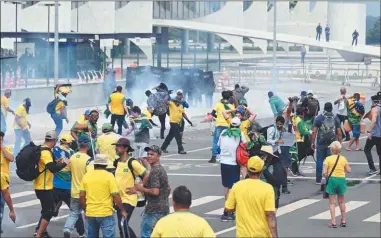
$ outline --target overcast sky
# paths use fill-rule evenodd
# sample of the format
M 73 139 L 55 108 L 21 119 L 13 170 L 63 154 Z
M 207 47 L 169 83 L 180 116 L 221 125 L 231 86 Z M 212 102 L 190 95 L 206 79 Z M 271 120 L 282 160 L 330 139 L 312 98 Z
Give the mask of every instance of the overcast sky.
M 367 2 L 367 15 L 378 16 L 380 16 L 380 1 L 374 1 L 370 2 Z

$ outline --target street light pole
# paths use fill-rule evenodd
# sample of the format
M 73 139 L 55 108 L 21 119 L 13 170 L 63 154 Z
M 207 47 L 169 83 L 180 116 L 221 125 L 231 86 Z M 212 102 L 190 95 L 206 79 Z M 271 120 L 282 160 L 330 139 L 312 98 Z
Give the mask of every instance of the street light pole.
M 54 54 L 55 58 L 54 61 L 54 81 L 55 85 L 57 84 L 59 75 L 57 74 L 59 73 L 58 68 L 58 59 L 59 61 L 58 53 L 59 55 L 58 46 L 58 30 L 59 24 L 58 26 L 59 20 L 59 5 L 58 0 L 55 0 L 55 24 L 54 43 Z
M 17 50 L 18 51 L 17 39 L 18 27 L 18 4 L 17 2 L 13 3 L 15 4 L 16 21 L 15 24 L 16 28 L 15 29 L 16 34 L 15 45 L 15 49 L 16 55 L 18 54 Z
M 276 0 L 273 0 L 273 37 L 273 67 L 272 80 L 273 88 L 274 90 L 277 78 L 276 60 L 277 43 L 276 34 L 277 10 L 276 4 Z
M 47 70 L 47 86 L 49 85 L 49 81 L 50 67 L 49 68 L 50 62 L 49 58 L 50 56 L 49 40 L 50 38 L 50 5 L 47 5 L 48 9 L 48 29 L 47 34 L 48 32 L 47 39 L 47 64 L 46 62 Z

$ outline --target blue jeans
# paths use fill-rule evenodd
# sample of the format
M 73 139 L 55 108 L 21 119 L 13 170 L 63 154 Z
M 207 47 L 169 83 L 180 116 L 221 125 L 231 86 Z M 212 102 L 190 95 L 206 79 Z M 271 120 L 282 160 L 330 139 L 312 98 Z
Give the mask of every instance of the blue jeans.
M 213 135 L 213 139 L 212 152 L 212 156 L 218 156 L 216 155 L 220 154 L 220 147 L 216 144 L 218 144 L 219 138 L 221 134 L 224 129 L 227 129 L 227 127 L 223 126 L 220 126 L 216 127 Z
M 67 231 L 71 233 L 79 219 L 81 218 L 82 214 L 81 215 L 82 210 L 79 198 L 75 198 L 71 197 L 70 200 L 70 212 L 66 222 L 63 230 L 64 232 Z M 85 228 L 85 232 L 86 234 L 86 230 Z
M 316 182 L 320 183 L 322 179 L 323 161 L 324 163 L 325 158 L 331 155 L 331 153 L 330 148 L 329 148 L 325 146 L 321 146 L 317 145 L 316 150 Z
M 61 114 L 55 113 L 56 114 L 52 114 L 51 117 L 53 120 L 56 126 L 55 130 L 57 134 L 57 136 L 59 136 L 63 128 L 63 118 Z
M 142 218 L 141 231 L 141 237 L 144 238 L 150 238 L 152 232 L 157 222 L 163 217 L 167 215 L 168 214 L 144 214 Z
M 7 128 L 6 119 L 2 111 L 1 112 L 1 118 L 0 131 L 2 131 L 5 135 Z
M 20 151 L 21 143 L 21 139 L 25 140 L 24 141 L 24 143 L 22 147 L 23 148 L 30 143 L 31 139 L 29 130 L 14 129 L 15 135 L 15 142 L 14 151 L 14 156 L 18 156 L 17 155 Z
M 99 238 L 99 230 L 101 230 L 104 238 L 112 238 L 116 237 L 115 230 L 115 223 L 114 216 L 109 216 L 107 217 L 86 217 L 87 223 L 88 236 L 87 237 L 95 238 Z
M 2 221 L 4 214 L 5 201 L 1 193 L 0 194 L 0 233 L 4 232 L 2 230 Z

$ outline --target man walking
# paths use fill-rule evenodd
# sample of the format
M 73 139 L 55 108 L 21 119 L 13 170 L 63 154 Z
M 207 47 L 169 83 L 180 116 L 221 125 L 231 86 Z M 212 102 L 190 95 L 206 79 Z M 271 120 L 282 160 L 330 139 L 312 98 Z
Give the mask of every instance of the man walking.
M 352 46 L 353 46 L 355 42 L 355 46 L 357 46 L 359 34 L 357 31 L 356 29 L 352 34 Z
M 348 119 L 347 105 L 347 101 L 346 88 L 341 88 L 340 91 L 341 97 L 334 102 L 334 105 L 337 105 L 337 118 L 339 119 L 340 123 L 340 125 L 345 123 L 344 122 Z M 345 131 L 342 130 L 343 137 L 345 132 L 345 141 L 349 141 L 350 140 L 350 136 L 349 132 Z
M 107 102 L 106 107 L 111 113 L 111 123 L 114 129 L 116 123 L 117 123 L 118 129 L 118 134 L 121 135 L 122 133 L 123 124 L 125 120 L 125 116 L 126 112 L 128 117 L 128 110 L 125 97 L 122 93 L 122 88 L 123 87 L 119 86 L 116 89 L 116 91 L 112 93 L 109 97 L 108 104 Z
M 97 154 L 94 160 L 94 170 L 88 172 L 85 175 L 80 186 L 80 203 L 85 212 L 88 226 L 88 237 L 95 238 L 99 238 L 99 230 L 101 230 L 104 238 L 115 238 L 115 221 L 113 215 L 114 210 L 113 205 L 115 204 L 121 212 L 123 218 L 126 219 L 128 215 L 123 206 L 122 202 L 114 176 L 106 170 L 108 163 L 108 159 L 106 155 L 101 154 Z
M 325 28 L 325 34 L 326 42 L 329 42 L 330 38 L 330 28 L 328 24 L 327 24 Z
M 9 100 L 11 96 L 11 91 L 10 89 L 6 89 L 4 94 L 5 95 L 1 97 L 1 122 L 0 131 L 2 131 L 5 135 L 7 128 L 6 120 L 7 116 L 8 111 L 14 115 L 15 115 L 15 112 L 11 109 L 9 104 Z
M 230 212 L 236 211 L 236 237 L 271 237 L 275 238 L 278 237 L 276 221 L 274 192 L 272 186 L 264 182 L 259 179 L 264 166 L 264 161 L 256 155 L 248 160 L 247 166 L 249 178 L 238 182 L 234 185 L 225 204 L 225 211 Z
M 323 163 L 326 157 L 330 156 L 331 152 L 329 146 L 333 141 L 337 141 L 341 142 L 342 136 L 340 122 L 336 116 L 332 112 L 333 108 L 332 103 L 328 102 L 324 106 L 324 112 L 316 117 L 313 123 L 312 136 L 312 150 L 316 150 L 316 184 L 320 185 L 321 184 L 323 168 Z M 316 146 L 315 143 L 315 138 L 316 140 Z
M 135 187 L 136 190 L 145 194 L 147 200 L 147 204 L 145 208 L 144 214 L 142 218 L 141 231 L 141 238 L 149 238 L 156 224 L 156 222 L 169 213 L 169 203 L 168 199 L 170 191 L 170 187 L 168 183 L 168 177 L 166 172 L 164 168 L 160 163 L 160 158 L 162 151 L 158 146 L 154 145 L 152 146 L 144 148 L 147 153 L 147 160 L 151 166 L 151 170 L 146 185 L 136 184 Z
M 151 235 L 152 238 L 168 237 L 201 238 L 212 238 L 216 236 L 213 230 L 205 219 L 198 216 L 190 212 L 190 208 L 192 201 L 192 195 L 188 188 L 184 186 L 179 186 L 173 191 L 172 202 L 173 207 L 175 212 L 168 215 L 164 217 L 157 222 L 155 227 Z
M 70 89 L 66 87 L 60 87 L 60 85 L 57 85 L 55 92 L 55 96 L 56 95 L 54 100 L 48 104 L 47 108 L 50 115 L 56 126 L 55 130 L 58 136 L 59 136 L 63 128 L 63 120 L 64 118 L 68 124 L 69 122 L 67 115 L 67 96 L 70 91 Z
M 29 98 L 26 98 L 23 102 L 23 104 L 18 107 L 15 112 L 14 126 L 13 126 L 15 134 L 16 139 L 15 137 L 14 153 L 15 157 L 20 151 L 21 143 L 21 139 L 25 140 L 24 141 L 24 144 L 22 148 L 29 144 L 31 140 L 31 138 L 29 129 L 31 128 L 31 124 L 29 123 L 28 118 L 29 110 L 31 106 L 31 102 Z
M 320 41 L 321 34 L 322 32 L 322 28 L 320 22 L 316 28 L 316 40 Z

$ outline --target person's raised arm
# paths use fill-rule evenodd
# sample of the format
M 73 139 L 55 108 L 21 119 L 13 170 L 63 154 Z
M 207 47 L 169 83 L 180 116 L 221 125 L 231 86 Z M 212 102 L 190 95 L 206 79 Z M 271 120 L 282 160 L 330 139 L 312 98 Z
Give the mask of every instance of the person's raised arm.
M 246 108 L 246 110 L 250 113 L 250 117 L 247 119 L 251 122 L 254 122 L 255 118 L 256 120 L 257 114 L 250 109 L 251 108 Z

